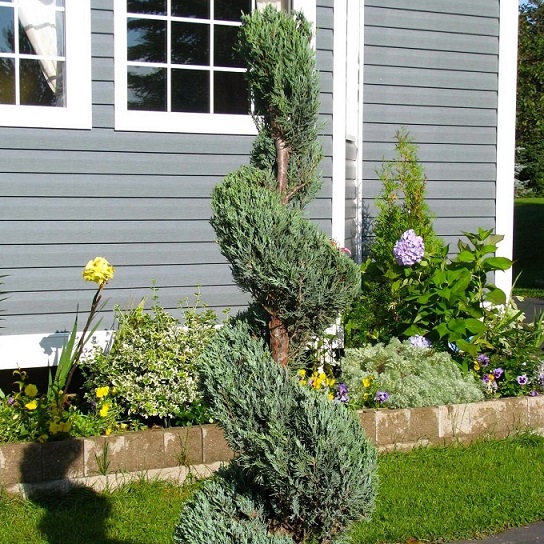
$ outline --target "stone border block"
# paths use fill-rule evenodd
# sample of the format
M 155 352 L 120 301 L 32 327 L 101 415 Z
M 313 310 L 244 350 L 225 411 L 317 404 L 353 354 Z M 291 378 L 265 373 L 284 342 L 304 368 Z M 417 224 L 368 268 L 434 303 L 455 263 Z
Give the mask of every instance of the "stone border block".
M 172 428 L 165 431 L 163 436 L 165 457 L 166 461 L 168 467 L 177 466 L 197 465 L 203 463 L 203 453 L 202 428 L 199 426 L 190 426 L 192 427 Z
M 203 425 L 202 430 L 203 458 L 203 464 L 209 464 L 221 461 L 230 461 L 235 455 L 225 440 L 222 429 L 216 425 Z

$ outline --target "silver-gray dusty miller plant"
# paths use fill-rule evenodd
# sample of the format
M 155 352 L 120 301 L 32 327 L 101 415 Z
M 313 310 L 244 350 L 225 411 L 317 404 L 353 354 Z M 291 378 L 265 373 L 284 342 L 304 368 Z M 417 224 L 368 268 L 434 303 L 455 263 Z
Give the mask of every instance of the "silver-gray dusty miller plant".
M 414 346 L 408 341 L 402 342 L 394 337 L 387 345 L 381 344 L 359 348 L 346 349 L 345 355 L 341 362 L 342 370 L 342 379 L 348 387 L 352 404 L 359 407 L 374 405 L 376 391 L 387 393 L 388 397 L 383 404 L 392 408 L 405 408 L 482 401 L 484 397 L 481 386 L 471 373 L 463 375 L 458 365 L 447 352 L 435 351 L 431 348 Z

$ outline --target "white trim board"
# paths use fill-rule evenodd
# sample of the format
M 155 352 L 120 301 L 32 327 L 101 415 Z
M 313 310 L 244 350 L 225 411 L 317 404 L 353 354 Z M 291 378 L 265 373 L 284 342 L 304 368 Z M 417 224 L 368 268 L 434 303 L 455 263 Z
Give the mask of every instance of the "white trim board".
M 48 367 L 57 366 L 64 345 L 70 333 L 52 333 L 17 335 L 0 336 L 0 352 L 2 356 L 0 363 L 0 370 L 22 369 Z M 85 347 L 96 345 L 104 347 L 108 344 L 112 337 L 113 331 L 109 330 L 95 332 Z
M 497 154 L 496 195 L 496 225 L 495 230 L 497 234 L 502 234 L 506 237 L 499 245 L 497 255 L 512 259 L 513 253 L 513 216 L 514 194 L 515 137 L 516 93 L 517 63 L 518 10 L 518 2 L 514 0 L 500 0 L 499 52 L 498 104 L 497 113 Z M 496 273 L 495 281 L 498 286 L 508 294 L 512 286 L 512 268 L 510 270 Z

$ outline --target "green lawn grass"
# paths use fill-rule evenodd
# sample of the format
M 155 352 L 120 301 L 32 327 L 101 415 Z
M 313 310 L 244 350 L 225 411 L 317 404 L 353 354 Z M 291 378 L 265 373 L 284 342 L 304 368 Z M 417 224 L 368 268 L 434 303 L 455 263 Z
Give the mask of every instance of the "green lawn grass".
M 493 533 L 512 526 L 517 526 L 544 518 L 544 438 L 526 434 L 515 438 L 493 442 L 480 442 L 469 447 L 423 448 L 411 452 L 380 455 L 379 470 L 381 480 L 376 511 L 371 522 L 358 524 L 351 534 L 351 544 L 367 544 L 405 542 L 410 538 L 431 542 L 448 541 Z M 23 544 L 170 544 L 183 501 L 191 491 L 191 487 L 179 487 L 166 483 L 141 481 L 110 493 L 97 493 L 87 490 L 79 490 L 63 497 L 47 496 L 30 501 L 0 495 L 0 542 Z
M 516 199 L 514 209 L 514 277 L 520 274 L 516 287 L 522 289 L 531 290 L 518 293 L 527 296 L 544 296 L 544 285 L 537 282 L 544 282 L 544 256 L 542 250 L 544 246 L 544 198 L 525 198 Z

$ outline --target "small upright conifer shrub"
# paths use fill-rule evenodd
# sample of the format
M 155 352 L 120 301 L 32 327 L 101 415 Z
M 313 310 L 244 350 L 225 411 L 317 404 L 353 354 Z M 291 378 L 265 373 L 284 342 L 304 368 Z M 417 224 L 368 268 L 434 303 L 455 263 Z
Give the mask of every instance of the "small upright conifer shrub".
M 321 187 L 317 169 L 322 150 L 317 139 L 318 89 L 310 26 L 301 14 L 287 15 L 270 7 L 243 17 L 239 49 L 248 66 L 248 76 L 259 133 L 252 152 L 251 163 L 228 175 L 212 193 L 212 223 L 222 252 L 229 261 L 236 283 L 253 296 L 254 304 L 234 325 L 226 324 L 197 361 L 204 396 L 236 456 L 234 461 L 201 489 L 185 507 L 175 533 L 177 544 L 247 544 L 330 543 L 352 522 L 370 516 L 375 499 L 376 451 L 366 438 L 356 417 L 325 395 L 301 386 L 287 365 L 313 335 L 322 334 L 357 293 L 360 281 L 358 267 L 303 215 L 303 208 Z M 261 334 L 264 313 L 267 332 Z M 260 316 L 249 325 L 246 318 Z M 270 336 L 270 347 L 262 339 Z
M 358 267 L 324 235 L 303 216 L 301 210 L 315 195 L 321 186 L 317 168 L 323 153 L 318 138 L 319 86 L 314 52 L 310 44 L 312 33 L 311 26 L 301 14 L 287 14 L 270 7 L 243 17 L 238 49 L 247 66 L 247 76 L 254 107 L 254 118 L 259 131 L 251 156 L 251 167 L 245 166 L 229 175 L 212 193 L 212 221 L 221 251 L 230 262 L 234 277 L 240 287 L 251 294 L 267 313 L 271 349 L 274 360 L 286 366 L 311 336 L 321 335 L 357 294 L 360 279 Z
M 205 397 L 213 416 L 224 429 L 226 440 L 236 454 L 235 462 L 215 480 L 213 492 L 207 487 L 197 493 L 187 510 L 183 510 L 176 534 L 187 536 L 194 525 L 195 510 L 214 519 L 235 519 L 247 525 L 246 500 L 254 505 L 255 518 L 263 521 L 271 535 L 289 534 L 295 542 L 329 542 L 352 522 L 369 516 L 374 508 L 376 476 L 376 452 L 364 434 L 355 413 L 348 411 L 342 404 L 329 401 L 326 396 L 303 387 L 290 375 L 289 370 L 274 363 L 269 351 L 261 339 L 253 337 L 249 325 L 239 320 L 234 326 L 226 325 L 209 345 L 198 362 Z M 203 537 L 178 541 L 186 544 L 197 544 L 224 541 L 207 532 L 208 540 Z M 211 499 L 210 495 L 222 497 L 221 502 Z

